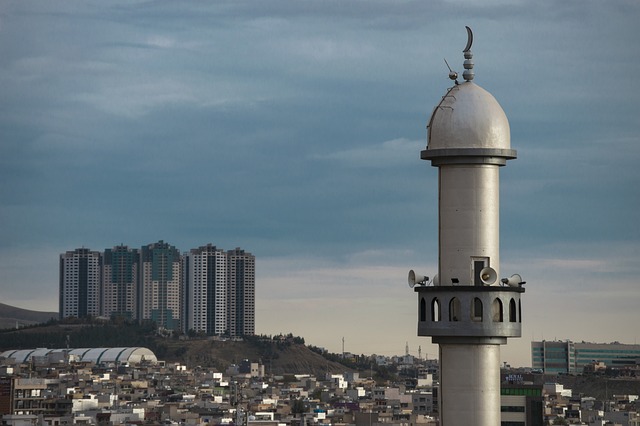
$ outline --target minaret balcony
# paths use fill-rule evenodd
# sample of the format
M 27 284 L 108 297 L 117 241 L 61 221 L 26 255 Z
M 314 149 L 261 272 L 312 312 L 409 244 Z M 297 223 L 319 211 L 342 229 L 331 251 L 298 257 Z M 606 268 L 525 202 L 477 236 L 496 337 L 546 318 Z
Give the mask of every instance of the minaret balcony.
M 413 288 L 418 294 L 418 336 L 447 337 L 469 337 L 496 338 L 521 337 L 522 315 L 520 297 L 525 290 L 522 286 L 515 287 L 507 286 L 417 286 Z

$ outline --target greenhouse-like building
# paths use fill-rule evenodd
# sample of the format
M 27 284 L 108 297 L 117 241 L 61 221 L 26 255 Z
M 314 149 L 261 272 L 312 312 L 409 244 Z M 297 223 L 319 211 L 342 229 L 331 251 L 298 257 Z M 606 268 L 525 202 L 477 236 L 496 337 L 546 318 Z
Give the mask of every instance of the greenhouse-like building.
M 141 347 L 120 347 L 118 348 L 91 348 L 69 349 L 49 349 L 45 348 L 14 350 L 10 350 L 0 353 L 0 358 L 12 359 L 17 364 L 30 362 L 33 358 L 40 359 L 47 358 L 53 361 L 55 360 L 60 361 L 64 360 L 68 357 L 69 361 L 86 363 L 124 365 L 122 364 L 136 365 L 145 362 L 155 365 L 158 361 L 154 353 L 147 348 Z

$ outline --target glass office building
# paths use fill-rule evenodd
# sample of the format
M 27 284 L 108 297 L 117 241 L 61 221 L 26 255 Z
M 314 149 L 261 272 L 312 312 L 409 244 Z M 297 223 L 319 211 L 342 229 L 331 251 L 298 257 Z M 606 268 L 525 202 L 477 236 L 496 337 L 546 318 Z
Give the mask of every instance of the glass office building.
M 532 368 L 547 373 L 583 373 L 584 367 L 595 362 L 601 362 L 611 368 L 622 368 L 636 366 L 640 360 L 640 345 L 622 344 L 618 342 L 608 343 L 600 343 L 574 342 L 568 341 L 532 341 L 531 346 Z

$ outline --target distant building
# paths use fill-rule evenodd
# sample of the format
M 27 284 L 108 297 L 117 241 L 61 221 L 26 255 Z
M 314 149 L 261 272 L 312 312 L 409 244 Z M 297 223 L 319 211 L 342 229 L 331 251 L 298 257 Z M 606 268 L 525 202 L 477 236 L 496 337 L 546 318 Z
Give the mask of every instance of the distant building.
M 80 363 L 132 365 L 136 365 L 142 363 L 157 364 L 158 360 L 155 354 L 147 348 L 141 347 L 122 347 L 110 348 L 105 347 L 101 348 L 56 349 L 41 348 L 33 349 L 8 350 L 0 353 L 0 357 L 12 360 L 13 363 L 20 364 L 32 363 L 41 365 L 56 364 L 62 365 L 67 361 Z
M 193 250 L 183 255 L 184 309 L 184 332 L 191 330 L 211 335 L 223 335 L 227 329 L 227 256 L 225 252 L 209 244 Z
M 72 402 L 64 398 L 45 398 L 44 396 L 47 389 L 47 380 L 43 378 L 27 378 L 5 377 L 0 379 L 0 418 L 1 416 L 4 424 L 12 415 L 14 420 L 25 420 L 25 416 L 59 416 L 70 415 Z
M 227 328 L 230 335 L 234 336 L 251 335 L 255 334 L 255 258 L 252 254 L 238 248 L 227 251 L 227 297 L 228 323 Z
M 601 363 L 611 368 L 635 367 L 640 360 L 640 345 L 621 344 L 617 342 L 611 343 L 600 343 L 574 342 L 568 341 L 531 341 L 532 366 L 533 370 L 540 370 L 546 373 L 582 373 L 586 367 L 592 366 L 594 362 Z
M 176 248 L 161 240 L 141 248 L 141 267 L 139 301 L 140 320 L 153 320 L 159 327 L 172 330 L 180 330 L 181 308 L 181 298 L 182 294 L 181 283 L 181 257 L 179 252 Z
M 137 296 L 139 276 L 139 267 L 140 261 L 138 249 L 131 249 L 124 245 L 120 245 L 110 249 L 106 249 L 104 253 L 104 258 L 102 288 L 102 315 L 108 317 L 121 317 L 129 319 L 138 319 L 137 306 Z
M 250 362 L 247 358 L 246 360 L 241 361 L 238 367 L 239 374 L 243 374 L 255 378 L 263 378 L 265 375 L 264 365 L 254 362 Z
M 100 315 L 101 297 L 100 298 L 102 257 L 101 253 L 87 248 L 79 248 L 60 255 L 59 282 L 59 318 L 75 317 L 80 318 Z
M 542 386 L 522 383 L 511 384 L 503 383 L 501 386 L 501 397 L 500 401 L 501 407 L 501 425 L 509 425 L 544 426 L 544 412 L 543 391 Z
M 540 342 L 531 342 L 532 364 L 532 368 L 546 373 L 571 373 L 575 372 L 575 350 L 572 342 L 568 341 L 544 341 Z
M 411 393 L 413 412 L 415 414 L 429 415 L 429 416 L 433 415 L 434 411 L 434 401 L 433 394 L 432 390 L 422 390 Z
M 134 250 L 125 245 L 116 246 L 101 253 L 84 248 L 60 254 L 59 310 L 61 319 L 69 317 L 83 318 L 92 316 L 117 317 L 133 320 L 155 322 L 159 328 L 187 332 L 191 330 L 209 335 L 228 335 L 232 337 L 255 334 L 255 257 L 250 253 L 238 248 L 226 252 L 211 244 L 194 249 L 181 255 L 178 249 L 162 240 Z

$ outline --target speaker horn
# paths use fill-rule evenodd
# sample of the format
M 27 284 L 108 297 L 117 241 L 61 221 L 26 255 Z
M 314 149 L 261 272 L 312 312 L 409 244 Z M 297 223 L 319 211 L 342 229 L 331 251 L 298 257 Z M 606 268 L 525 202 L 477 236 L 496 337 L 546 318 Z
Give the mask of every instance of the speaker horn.
M 522 277 L 518 274 L 514 274 L 510 277 L 501 279 L 501 282 L 509 286 L 514 287 L 518 287 L 525 284 L 525 283 L 522 279 Z
M 480 271 L 480 279 L 483 284 L 489 286 L 494 284 L 497 280 L 497 274 L 496 270 L 492 268 L 487 266 Z
M 416 274 L 413 270 L 410 270 L 408 276 L 408 284 L 410 288 L 412 288 L 417 284 L 425 284 L 430 279 L 426 276 Z
M 439 276 L 437 273 L 435 276 L 434 274 L 433 280 L 433 284 L 434 286 L 438 286 L 440 285 L 440 281 Z

